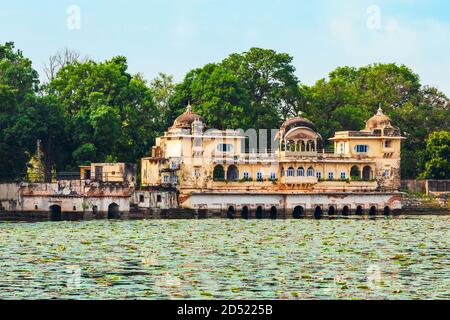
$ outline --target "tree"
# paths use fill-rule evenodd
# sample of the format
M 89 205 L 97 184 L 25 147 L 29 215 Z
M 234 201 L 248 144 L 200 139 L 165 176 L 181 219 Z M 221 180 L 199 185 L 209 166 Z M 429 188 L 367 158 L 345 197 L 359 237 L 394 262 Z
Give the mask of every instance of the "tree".
M 429 179 L 450 179 L 450 131 L 444 131 L 433 132 L 428 138 L 426 144 L 426 158 L 425 171 L 421 175 L 422 178 Z
M 9 42 L 0 46 L 0 160 L 0 173 L 5 174 L 11 174 L 25 171 L 26 164 L 30 157 L 29 152 L 15 137 L 13 128 L 19 116 L 19 110 L 21 106 L 28 97 L 35 95 L 39 83 L 38 78 L 38 74 L 32 67 L 31 61 L 23 56 L 23 53 L 19 50 L 15 50 L 13 42 Z
M 77 62 L 81 60 L 81 55 L 79 52 L 72 49 L 65 48 L 65 49 L 59 51 L 53 55 L 50 56 L 44 66 L 43 70 L 46 76 L 48 82 L 52 81 L 55 78 L 58 71 L 68 65 Z M 87 58 L 83 59 L 87 61 Z
M 300 91 L 298 86 L 299 82 L 295 74 L 295 68 L 292 64 L 293 58 L 285 53 L 278 53 L 273 50 L 258 48 L 252 48 L 248 51 L 240 54 L 232 54 L 221 63 L 225 67 L 230 70 L 235 74 L 246 90 L 249 95 L 251 103 L 251 115 L 256 129 L 261 128 L 269 129 L 278 128 L 282 120 L 284 120 L 291 114 L 296 114 L 299 110 L 301 98 Z
M 140 75 L 131 76 L 127 71 L 127 59 L 119 56 L 100 63 L 89 60 L 82 62 L 76 61 L 63 67 L 49 84 L 46 89 L 48 93 L 55 95 L 63 106 L 68 119 L 67 130 L 71 134 L 69 143 L 73 159 L 67 163 L 68 167 L 73 169 L 78 165 L 89 162 L 102 162 L 108 159 L 118 159 L 125 162 L 135 162 L 148 152 L 157 132 L 159 132 L 158 123 L 158 116 L 152 92 Z
M 18 113 L 14 124 L 7 133 L 12 137 L 27 151 L 28 155 L 33 154 L 36 147 L 36 141 L 41 140 L 42 144 L 44 171 L 44 177 L 46 182 L 51 181 L 51 174 L 52 170 L 55 165 L 62 165 L 67 159 L 67 140 L 65 134 L 65 127 L 66 119 L 64 113 L 64 109 L 55 96 L 51 95 L 43 96 L 29 95 L 25 101 L 19 107 Z
M 276 53 L 275 51 L 257 48 L 252 48 L 247 52 L 232 55 L 217 64 L 208 64 L 201 68 L 195 69 L 189 72 L 181 83 L 176 86 L 170 105 L 173 112 L 171 120 L 184 111 L 186 104 L 190 101 L 194 106 L 195 111 L 206 118 L 208 125 L 219 128 L 266 129 L 278 128 L 284 118 L 298 111 L 301 100 L 300 91 L 298 85 L 298 79 L 294 76 L 295 69 L 292 65 L 292 57 L 284 53 Z
M 250 127 L 252 123 L 249 112 L 250 104 L 249 96 L 246 91 L 240 84 L 235 75 L 221 65 L 213 64 L 208 64 L 202 68 L 196 69 L 187 74 L 183 83 L 177 85 L 175 93 L 172 99 L 172 103 L 180 107 L 178 113 L 183 112 L 186 105 L 191 102 L 194 106 L 194 111 L 198 113 L 204 117 L 208 125 L 214 128 L 223 129 L 239 128 L 246 129 Z

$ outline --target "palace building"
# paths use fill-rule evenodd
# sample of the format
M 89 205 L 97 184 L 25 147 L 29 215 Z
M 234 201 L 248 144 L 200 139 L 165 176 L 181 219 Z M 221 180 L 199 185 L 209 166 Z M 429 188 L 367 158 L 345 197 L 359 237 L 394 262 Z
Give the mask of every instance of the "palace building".
M 302 117 L 292 118 L 283 123 L 276 135 L 271 148 L 258 149 L 250 134 L 237 130 L 217 130 L 208 128 L 203 118 L 193 112 L 189 105 L 186 112 L 179 116 L 165 134 L 157 139 L 150 157 L 143 158 L 141 164 L 141 184 L 145 187 L 174 188 L 178 189 L 180 207 L 194 209 L 205 215 L 219 215 L 225 212 L 228 216 L 259 217 L 299 216 L 305 214 L 388 214 L 401 208 L 400 179 L 400 149 L 402 138 L 399 129 L 395 127 L 381 109 L 367 121 L 364 129 L 360 131 L 338 131 L 331 140 L 334 146 L 332 151 L 324 149 L 325 143 L 313 122 Z

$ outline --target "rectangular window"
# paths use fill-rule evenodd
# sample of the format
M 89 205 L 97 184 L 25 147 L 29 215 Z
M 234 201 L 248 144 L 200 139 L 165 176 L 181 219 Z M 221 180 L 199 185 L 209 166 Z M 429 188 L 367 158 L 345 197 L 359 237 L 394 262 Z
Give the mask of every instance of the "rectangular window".
M 249 177 L 250 177 L 248 172 L 245 172 L 243 173 L 244 179 L 249 179 Z
M 200 169 L 195 169 L 194 172 L 194 177 L 200 177 Z
M 174 161 L 173 161 L 171 165 L 172 169 L 177 169 L 178 167 L 178 162 Z
M 344 154 L 344 146 L 345 146 L 343 142 L 340 142 L 338 145 L 338 154 Z
M 218 151 L 223 152 L 230 152 L 232 149 L 232 145 L 230 144 L 218 144 L 217 149 Z
M 163 178 L 163 182 L 165 183 L 169 183 L 169 176 L 165 175 Z
M 391 170 L 388 169 L 384 170 L 384 175 L 383 173 L 384 177 L 389 177 L 390 175 L 390 171 Z
M 333 180 L 334 178 L 334 173 L 332 172 L 328 172 L 328 178 L 329 180 Z
M 178 176 L 173 176 L 172 179 L 173 184 L 177 184 L 178 182 Z
M 273 180 L 277 179 L 276 178 L 276 173 L 272 172 L 270 175 L 270 179 Z
M 355 147 L 355 151 L 358 153 L 367 153 L 369 148 L 368 145 L 356 145 Z
M 263 178 L 263 176 L 261 172 L 257 172 L 257 180 L 262 180 Z
M 316 176 L 318 179 L 322 179 L 322 173 L 320 172 L 316 172 Z
M 162 198 L 161 195 L 157 195 L 157 202 L 160 203 L 162 202 Z
M 144 201 L 144 195 L 140 195 L 139 198 L 139 200 L 142 204 Z
M 346 172 L 342 171 L 344 172 L 341 172 L 341 179 L 346 179 Z
M 385 148 L 391 148 L 392 146 L 392 141 L 390 140 L 386 140 L 385 143 Z

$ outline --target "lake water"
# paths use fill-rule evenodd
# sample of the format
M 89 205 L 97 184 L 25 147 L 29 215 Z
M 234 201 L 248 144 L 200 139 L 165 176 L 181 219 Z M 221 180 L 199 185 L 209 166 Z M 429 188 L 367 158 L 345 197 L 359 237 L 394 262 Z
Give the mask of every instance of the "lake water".
M 217 299 L 450 299 L 450 221 L 448 216 L 423 216 L 368 219 L 356 218 L 329 220 L 171 220 L 101 221 L 22 223 L 0 223 L 0 299 Z

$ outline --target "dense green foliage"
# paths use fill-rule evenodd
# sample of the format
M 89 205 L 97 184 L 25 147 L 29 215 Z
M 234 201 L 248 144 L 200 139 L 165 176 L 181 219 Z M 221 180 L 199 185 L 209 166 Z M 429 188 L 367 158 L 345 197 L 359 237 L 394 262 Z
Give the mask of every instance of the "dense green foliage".
M 329 146 L 328 139 L 338 130 L 358 130 L 363 128 L 367 119 L 373 115 L 380 106 L 407 139 L 403 144 L 402 157 L 402 177 L 449 178 L 448 161 L 448 132 L 450 116 L 448 98 L 435 88 L 421 85 L 418 75 L 408 68 L 394 64 L 375 64 L 359 68 L 349 67 L 338 68 L 311 86 L 302 85 L 295 75 L 291 55 L 255 47 L 240 54 L 233 54 L 222 61 L 189 71 L 181 83 L 174 83 L 172 76 L 161 73 L 148 85 L 139 74 L 131 75 L 127 70 L 127 59 L 119 56 L 103 62 L 89 60 L 69 62 L 56 72 L 48 84 L 39 86 L 38 75 L 27 58 L 10 43 L 0 46 L 0 172 L 24 172 L 27 163 L 36 150 L 36 139 L 42 140 L 47 179 L 53 167 L 59 170 L 76 170 L 78 165 L 91 162 L 115 161 L 134 162 L 148 153 L 156 137 L 165 131 L 190 102 L 196 112 L 205 118 L 208 126 L 217 128 L 268 129 L 278 128 L 284 120 L 301 113 L 316 124 L 324 139 L 324 147 Z
M 421 176 L 426 179 L 444 179 L 450 176 L 450 131 L 440 131 L 432 133 L 428 138 L 426 145 L 425 156 L 427 161 L 425 165 L 425 170 Z

